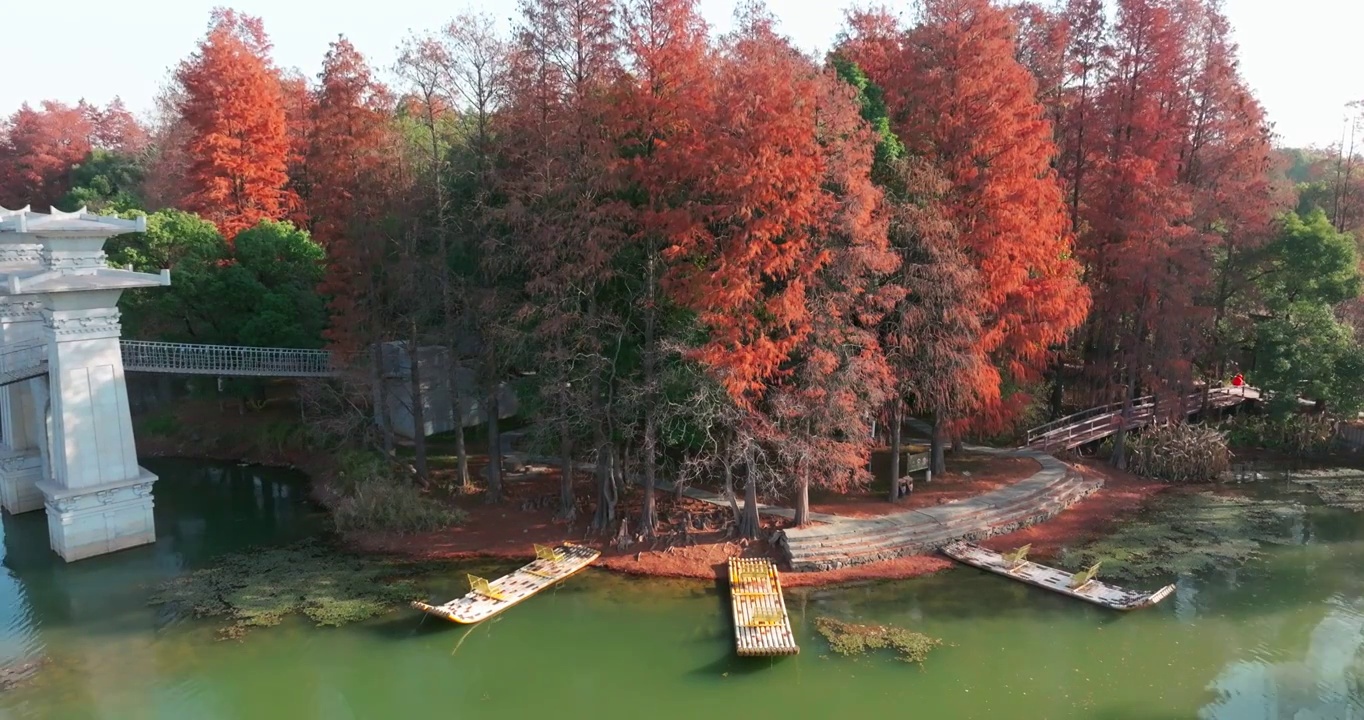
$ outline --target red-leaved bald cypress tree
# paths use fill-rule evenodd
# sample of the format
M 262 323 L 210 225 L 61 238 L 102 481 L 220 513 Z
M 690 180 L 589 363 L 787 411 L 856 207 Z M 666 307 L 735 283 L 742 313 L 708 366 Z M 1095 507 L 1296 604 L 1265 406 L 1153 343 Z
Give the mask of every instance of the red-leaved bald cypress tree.
M 180 111 L 189 126 L 187 192 L 181 206 L 212 221 L 228 239 L 261 220 L 283 218 L 292 204 L 292 193 L 286 190 L 290 145 L 285 111 L 282 103 L 280 77 L 269 56 L 271 46 L 260 19 L 221 9 L 213 11 L 209 32 L 193 55 L 179 66 L 176 76 L 184 91 Z
M 903 98 L 903 107 L 893 108 L 890 116 L 910 153 L 927 159 L 944 173 L 951 188 L 945 199 L 948 214 L 961 235 L 961 242 L 980 274 L 985 291 L 980 348 L 992 358 L 998 374 L 982 380 L 988 385 L 1017 387 L 1039 380 L 1057 345 L 1085 320 L 1090 300 L 1072 255 L 1072 237 L 1059 183 L 1051 165 L 1056 153 L 1051 127 L 1037 98 L 1037 81 L 1018 60 L 1014 26 L 1009 13 L 989 0 L 926 0 L 921 24 L 907 34 L 900 70 L 882 81 L 898 89 L 887 96 Z M 975 409 L 971 423 L 979 430 L 999 429 L 1018 415 L 1024 394 L 1013 393 Z
M 666 270 L 663 251 L 676 243 L 687 243 L 706 232 L 707 207 L 697 199 L 709 170 L 704 160 L 709 140 L 708 121 L 714 111 L 715 78 L 707 29 L 695 0 L 633 0 L 626 4 L 622 19 L 627 76 L 621 81 L 612 124 L 623 150 L 624 161 L 619 168 L 627 196 L 633 198 L 628 223 L 642 265 L 643 283 L 635 302 L 642 317 L 642 368 L 638 396 L 643 409 L 641 456 L 644 490 L 638 533 L 652 538 L 656 525 L 655 495 L 661 406 L 660 369 L 664 295 L 660 283 Z
M 323 289 L 328 296 L 333 317 L 326 337 L 339 350 L 352 351 L 377 338 L 383 321 L 377 296 L 386 242 L 378 228 L 396 194 L 392 185 L 395 144 L 391 129 L 391 99 L 386 89 L 373 79 L 364 57 L 343 37 L 332 43 L 324 60 L 318 88 L 308 123 L 314 130 L 306 155 L 312 192 L 313 236 L 327 251 L 328 263 Z

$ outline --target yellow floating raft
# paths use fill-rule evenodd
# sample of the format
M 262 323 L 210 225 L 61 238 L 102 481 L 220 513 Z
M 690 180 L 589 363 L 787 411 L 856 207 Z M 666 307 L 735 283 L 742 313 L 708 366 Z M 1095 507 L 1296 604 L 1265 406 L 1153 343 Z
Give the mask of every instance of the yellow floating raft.
M 728 565 L 737 655 L 744 656 L 794 655 L 800 653 L 792 632 L 776 566 L 767 558 L 729 558 Z
M 491 581 L 472 575 L 468 575 L 471 591 L 442 605 L 432 605 L 419 601 L 412 601 L 411 606 L 419 610 L 461 624 L 477 623 L 499 613 L 561 580 L 565 579 L 590 565 L 601 554 L 597 550 L 567 542 L 555 547 L 535 546 L 536 560 L 508 574 Z

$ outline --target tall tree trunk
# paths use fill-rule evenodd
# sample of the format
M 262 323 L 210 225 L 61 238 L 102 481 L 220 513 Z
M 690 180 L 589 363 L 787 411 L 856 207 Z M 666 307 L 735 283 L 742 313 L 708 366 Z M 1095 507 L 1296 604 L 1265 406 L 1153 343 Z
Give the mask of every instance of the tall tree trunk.
M 738 504 L 733 481 L 733 464 L 727 453 L 727 447 L 720 452 L 723 459 L 724 491 L 724 496 L 728 501 L 733 514 L 733 521 L 736 532 L 741 521 L 741 511 Z
M 463 421 L 463 394 L 460 389 L 459 376 L 460 363 L 455 342 L 452 338 L 449 343 L 450 351 L 449 392 L 453 429 L 455 434 L 457 463 L 457 483 L 464 492 L 472 490 L 472 482 L 469 474 L 467 449 Z
M 394 457 L 395 447 L 395 439 L 388 404 L 388 397 L 384 363 L 383 347 L 377 332 L 373 339 L 372 346 L 373 360 L 372 377 L 374 384 L 374 401 L 376 405 L 376 420 L 380 428 L 384 455 L 387 461 Z
M 416 320 L 411 320 L 408 347 L 410 362 L 410 383 L 414 432 L 413 436 L 415 469 L 418 482 L 423 485 L 427 484 L 429 477 L 427 463 L 426 433 L 424 409 L 424 398 L 420 370 L 418 336 Z
M 561 471 L 559 506 L 559 519 L 572 522 L 577 515 L 574 491 L 573 445 L 569 418 L 571 414 L 568 382 L 561 379 L 558 386 L 557 399 L 557 408 L 560 418 L 558 422 Z M 565 362 L 562 338 L 556 338 L 554 357 L 559 358 L 561 362 Z
M 486 500 L 492 503 L 500 502 L 502 498 L 502 454 L 499 423 L 500 405 L 497 387 L 494 383 L 486 401 L 487 415 L 488 445 L 487 486 Z
M 1127 380 L 1122 409 L 1118 421 L 1118 429 L 1114 436 L 1114 446 L 1111 461 L 1112 466 L 1118 469 L 1127 469 L 1126 446 L 1127 425 L 1130 420 L 1135 392 L 1135 387 L 1130 370 L 1124 373 Z
M 896 502 L 900 497 L 899 493 L 901 470 L 902 434 L 901 400 L 897 398 L 891 402 L 889 425 L 890 435 L 890 488 L 888 498 L 890 502 Z
M 591 527 L 599 531 L 607 531 L 615 521 L 617 497 L 614 476 L 614 450 L 604 427 L 604 421 L 597 421 L 594 428 L 594 439 L 597 450 L 596 474 L 598 493 L 598 499 Z
M 653 538 L 657 520 L 655 496 L 656 476 L 655 446 L 656 442 L 655 413 L 652 404 L 646 411 L 642 456 L 644 483 L 644 489 L 640 519 L 640 533 L 646 537 Z
M 935 413 L 933 417 L 933 424 L 930 441 L 930 473 L 940 475 L 946 472 L 944 445 L 944 437 L 946 433 L 946 422 L 941 413 Z
M 1048 413 L 1049 419 L 1056 419 L 1062 416 L 1064 401 L 1065 380 L 1064 375 L 1064 357 L 1058 357 L 1053 365 L 1052 374 L 1052 381 L 1050 392 Z
M 645 417 L 642 453 L 644 488 L 639 528 L 642 535 L 647 538 L 653 538 L 656 527 L 655 487 L 656 481 L 656 445 L 657 403 L 654 398 L 656 349 L 655 344 L 656 319 L 655 304 L 655 273 L 652 237 L 649 248 L 646 297 L 643 369 L 645 388 Z
M 572 522 L 576 518 L 576 504 L 573 485 L 574 476 L 571 429 L 567 418 L 568 408 L 567 385 L 561 385 L 559 391 L 559 400 L 561 411 L 565 416 L 559 421 L 561 476 L 559 506 L 559 519 Z
M 802 527 L 810 523 L 810 506 L 809 499 L 810 473 L 808 464 L 804 464 L 799 475 L 797 491 L 794 522 L 797 527 Z
M 739 536 L 744 538 L 755 539 L 759 536 L 760 523 L 758 509 L 757 481 L 755 464 L 752 454 L 753 450 L 749 449 L 745 455 L 746 482 L 745 493 L 745 502 L 739 521 Z

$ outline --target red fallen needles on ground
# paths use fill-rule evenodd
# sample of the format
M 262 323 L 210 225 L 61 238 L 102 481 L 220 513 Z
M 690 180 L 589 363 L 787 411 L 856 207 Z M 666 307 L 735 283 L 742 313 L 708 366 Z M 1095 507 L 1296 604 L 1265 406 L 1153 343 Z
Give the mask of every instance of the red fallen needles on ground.
M 506 484 L 506 501 L 487 506 L 477 494 L 455 500 L 470 516 L 461 526 L 415 535 L 367 533 L 346 538 L 356 550 L 428 559 L 503 558 L 520 561 L 531 557 L 533 543 L 547 544 L 569 540 L 598 547 L 604 554 L 594 565 L 630 575 L 712 579 L 722 576 L 727 558 L 737 555 L 783 558 L 767 541 L 735 541 L 719 530 L 731 510 L 667 492 L 659 492 L 660 538 L 617 549 L 610 538 L 587 533 L 594 489 L 589 478 L 581 477 L 577 488 L 578 518 L 572 525 L 555 519 L 545 496 L 558 497 L 558 472 L 552 469 Z M 1101 534 L 1115 518 L 1126 516 L 1167 485 L 1114 470 L 1100 462 L 1082 461 L 1073 465 L 1079 472 L 1106 479 L 1104 488 L 1046 523 L 984 541 L 985 546 L 1001 550 L 1032 542 L 1032 557 L 1045 558 L 1067 544 L 1078 544 Z M 812 498 L 812 510 L 862 518 L 957 500 L 1021 480 L 1037 470 L 1036 462 L 1025 458 L 985 458 L 968 456 L 953 463 L 953 470 L 930 483 L 917 483 L 914 495 L 892 505 L 877 493 Z M 330 458 L 313 454 L 207 441 L 175 441 L 143 434 L 138 437 L 139 454 L 151 456 L 177 456 L 237 460 L 299 467 L 314 479 L 314 494 L 326 495 Z M 941 556 L 913 556 L 829 571 L 782 574 L 784 587 L 828 585 L 863 580 L 912 578 L 951 567 L 953 562 Z M 219 432 L 203 434 L 213 438 L 233 437 L 223 426 L 251 422 L 254 418 L 204 407 L 217 424 L 196 426 L 217 428 Z M 638 518 L 638 493 L 630 493 L 618 507 L 618 517 Z M 679 529 L 687 512 L 712 529 L 692 531 L 684 541 Z M 789 521 L 764 516 L 763 533 L 765 538 Z M 482 458 L 475 456 L 471 471 L 479 477 Z
M 780 553 L 765 540 L 749 542 L 726 538 L 719 530 L 693 531 L 685 545 L 671 522 L 661 523 L 660 538 L 619 549 L 605 538 L 587 535 L 583 519 L 570 526 L 554 520 L 551 510 L 520 510 L 520 502 L 557 491 L 558 475 L 552 470 L 539 479 L 507 483 L 513 497 L 500 506 L 462 503 L 471 513 L 468 522 L 458 527 L 416 535 L 368 534 L 349 538 L 357 549 L 429 559 L 463 559 L 479 557 L 528 558 L 531 544 L 569 540 L 595 546 L 604 553 L 594 565 L 629 575 L 710 579 L 722 578 L 726 559 L 732 556 L 766 556 L 781 561 Z M 1101 463 L 1084 462 L 1075 466 L 1078 471 L 1105 478 L 1105 488 L 1049 521 L 1021 531 L 989 539 L 983 544 L 998 549 L 1033 543 L 1035 557 L 1046 557 L 1067 544 L 1079 543 L 1100 535 L 1115 518 L 1130 513 L 1167 485 L 1104 467 Z M 912 556 L 830 571 L 782 574 L 784 587 L 818 586 L 874 579 L 903 579 L 929 574 L 954 565 L 943 556 Z M 1031 475 L 1022 464 L 1013 464 L 1015 479 L 982 478 L 974 492 L 967 493 L 962 486 L 976 483 L 944 480 L 937 496 L 922 485 L 911 502 L 895 504 L 879 501 L 891 511 L 933 504 L 944 498 L 958 499 Z M 659 497 L 659 516 L 675 522 L 683 512 L 709 517 L 715 527 L 731 511 L 689 498 L 678 500 L 669 492 Z M 585 518 L 590 483 L 583 479 L 579 517 Z M 788 522 L 764 517 L 765 536 Z M 632 503 L 621 503 L 622 516 L 633 519 L 639 508 Z M 820 511 L 838 510 L 838 503 L 831 503 Z M 848 503 L 857 508 L 870 500 L 859 500 Z

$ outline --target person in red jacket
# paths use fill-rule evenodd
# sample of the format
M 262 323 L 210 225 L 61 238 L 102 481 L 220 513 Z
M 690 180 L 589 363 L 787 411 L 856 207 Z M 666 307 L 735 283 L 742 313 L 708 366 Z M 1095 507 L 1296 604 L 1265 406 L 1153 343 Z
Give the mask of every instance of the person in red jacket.
M 1242 374 L 1238 372 L 1232 379 L 1231 383 L 1233 387 L 1242 387 L 1245 383 L 1244 378 Z

